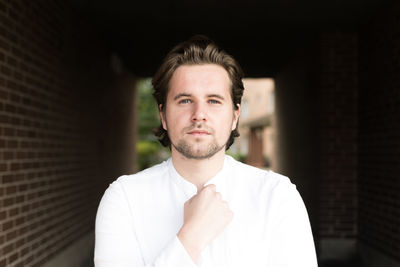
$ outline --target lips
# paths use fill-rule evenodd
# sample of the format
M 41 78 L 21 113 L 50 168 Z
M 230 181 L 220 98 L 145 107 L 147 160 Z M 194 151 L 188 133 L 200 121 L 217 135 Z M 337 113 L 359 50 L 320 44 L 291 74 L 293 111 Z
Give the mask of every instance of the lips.
M 184 129 L 184 133 L 185 133 L 192 136 L 205 136 L 212 135 L 213 133 L 213 129 L 203 124 L 197 123 L 196 123 Z
M 193 131 L 189 131 L 188 134 L 193 135 L 210 135 L 210 132 L 203 130 L 191 130 Z

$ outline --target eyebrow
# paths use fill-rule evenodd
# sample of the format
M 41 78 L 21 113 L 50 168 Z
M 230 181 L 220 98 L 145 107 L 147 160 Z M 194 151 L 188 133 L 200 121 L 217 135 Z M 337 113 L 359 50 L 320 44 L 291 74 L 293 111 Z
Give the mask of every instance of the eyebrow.
M 174 97 L 174 100 L 176 100 L 183 97 L 190 97 L 193 95 L 186 93 L 180 93 Z M 226 99 L 222 96 L 218 94 L 210 94 L 206 96 L 209 98 L 217 98 L 221 100 L 225 100 Z
M 222 96 L 217 94 L 209 94 L 211 95 L 207 95 L 207 97 L 212 98 L 217 98 L 221 100 L 225 100 L 226 99 Z
M 183 97 L 189 97 L 192 95 L 190 94 L 185 93 L 181 93 L 177 95 L 174 97 L 174 100 L 176 100 Z

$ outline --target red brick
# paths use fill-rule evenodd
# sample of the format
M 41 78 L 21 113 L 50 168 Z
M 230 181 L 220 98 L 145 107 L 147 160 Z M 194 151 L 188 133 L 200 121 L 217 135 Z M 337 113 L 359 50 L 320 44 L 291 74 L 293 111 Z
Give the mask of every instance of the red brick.
M 16 171 L 20 169 L 20 163 L 12 163 L 10 167 L 11 171 Z
M 0 91 L 0 100 L 7 100 L 9 96 L 9 93 L 7 91 L 1 90 Z
M 356 76 L 358 70 L 356 58 L 358 54 L 357 35 L 353 33 L 334 33 L 321 36 L 321 55 L 320 55 L 322 78 L 319 85 L 321 89 L 320 106 L 320 138 L 321 142 L 320 161 L 321 170 L 320 181 L 320 215 L 319 236 L 323 238 L 341 238 L 345 236 L 353 235 L 357 228 L 357 218 L 348 218 L 343 214 L 342 210 L 354 210 L 357 197 L 357 155 L 355 145 L 357 141 L 357 94 L 353 94 L 358 91 L 356 79 L 347 79 L 348 75 Z
M 16 193 L 16 188 L 17 190 L 16 186 L 10 186 L 6 188 L 6 194 L 8 195 Z
M 15 129 L 11 128 L 4 128 L 3 131 L 4 135 L 7 136 L 15 136 Z M 9 105 L 7 105 L 10 107 L 13 107 Z
M 3 206 L 6 207 L 10 206 L 14 204 L 16 199 L 14 198 L 16 197 L 10 197 L 3 200 Z
M 0 163 L 0 172 L 3 172 L 8 170 L 8 168 L 7 164 L 3 163 Z
M 4 222 L 2 225 L 2 231 L 6 231 L 10 229 L 14 226 L 14 222 L 12 221 L 7 221 L 9 222 Z
M 4 13 L 4 14 L 1 15 L 7 14 L 7 6 L 4 4 L 0 2 L 0 11 Z
M 14 153 L 11 151 L 7 151 L 3 152 L 3 159 L 5 160 L 9 160 L 14 158 Z
M 34 1 L 25 1 L 22 6 L 19 1 L 7 1 L 7 15 L 2 12 L 5 1 L 0 1 L 0 20 L 8 26 L 0 28 L 0 181 L 3 186 L 0 188 L 1 208 L 8 207 L 5 211 L 0 211 L 0 225 L 5 234 L 0 236 L 0 242 L 18 240 L 3 249 L 0 254 L 0 267 L 8 262 L 14 266 L 40 266 L 37 256 L 46 253 L 45 248 L 51 248 L 55 253 L 80 236 L 79 232 L 68 227 L 73 224 L 81 223 L 80 228 L 91 228 L 93 223 L 84 216 L 94 216 L 98 200 L 108 181 L 97 174 L 96 165 L 99 159 L 98 147 L 89 143 L 84 136 L 89 136 L 100 128 L 91 121 L 93 117 L 86 110 L 101 110 L 101 94 L 95 94 L 89 98 L 81 94 L 90 87 L 108 90 L 102 77 L 94 73 L 107 73 L 99 71 L 102 67 L 108 71 L 108 52 L 99 54 L 97 47 L 101 46 L 96 38 L 87 36 L 87 30 L 76 26 L 76 18 L 66 5 L 50 1 L 43 5 Z M 95 194 L 89 198 L 94 202 L 87 206 L 92 210 L 85 213 L 76 212 L 69 207 L 79 206 L 79 202 L 88 199 L 86 194 Z M 53 233 L 61 233 L 69 228 L 68 237 L 51 244 Z M 65 220 L 55 224 L 55 217 L 48 215 L 56 210 L 59 214 L 68 215 Z M 56 190 L 49 187 L 56 187 L 61 196 L 74 195 L 72 199 L 56 197 L 48 198 Z M 97 62 L 93 69 L 86 67 L 88 62 Z M 96 49 L 81 49 L 82 45 L 91 45 Z M 86 185 L 95 189 L 89 192 L 80 185 Z M 23 245 L 28 247 L 21 252 L 15 250 Z M 59 46 L 55 38 L 62 40 L 65 45 Z M 88 181 L 78 181 L 78 177 L 87 177 Z M 51 232 L 37 230 L 41 228 L 50 229 Z M 64 25 L 61 32 L 58 25 Z M 43 256 L 43 263 L 49 258 Z M 26 260 L 19 259 L 23 255 Z M 28 235 L 31 243 L 26 240 Z M 59 23 L 49 23 L 55 20 Z
M 18 259 L 18 252 L 16 252 L 10 256 L 9 257 L 8 264 L 12 263 Z
M 17 235 L 17 231 L 13 231 L 9 233 L 6 235 L 6 240 L 9 241 L 15 239 Z

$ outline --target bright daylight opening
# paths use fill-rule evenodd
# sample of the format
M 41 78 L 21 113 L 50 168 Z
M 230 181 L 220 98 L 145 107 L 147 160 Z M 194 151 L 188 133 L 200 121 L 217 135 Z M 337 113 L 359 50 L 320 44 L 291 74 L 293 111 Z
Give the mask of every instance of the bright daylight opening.
M 137 130 L 138 136 L 136 145 L 137 157 L 137 170 L 140 171 L 161 162 L 169 157 L 170 153 L 168 148 L 163 147 L 159 142 L 153 132 L 154 129 L 158 127 L 160 123 L 157 104 L 152 95 L 153 89 L 151 82 L 151 78 L 143 78 L 137 80 L 137 96 L 138 102 L 137 106 L 138 110 L 137 114 L 138 118 Z
M 276 161 L 274 144 L 275 140 L 275 84 L 273 79 L 269 78 L 245 78 L 243 81 L 245 89 L 242 99 L 241 110 L 241 114 L 239 126 L 240 137 L 236 139 L 228 153 L 237 159 L 250 165 L 266 169 L 273 168 Z

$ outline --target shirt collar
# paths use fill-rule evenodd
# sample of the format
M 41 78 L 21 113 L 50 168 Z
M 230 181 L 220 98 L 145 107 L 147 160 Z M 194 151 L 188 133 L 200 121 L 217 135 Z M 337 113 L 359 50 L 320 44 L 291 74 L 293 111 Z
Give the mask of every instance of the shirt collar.
M 175 182 L 179 188 L 181 188 L 184 193 L 187 197 L 187 198 L 191 198 L 193 195 L 197 194 L 197 188 L 196 186 L 185 179 L 179 174 L 173 165 L 172 159 L 170 157 L 168 160 L 169 177 Z M 227 177 L 227 169 L 229 169 L 228 164 L 228 156 L 225 155 L 223 166 L 221 170 L 213 177 L 205 183 L 205 186 L 211 184 L 215 184 L 216 186 L 217 192 L 222 192 L 220 191 L 224 190 L 225 185 L 225 181 Z

